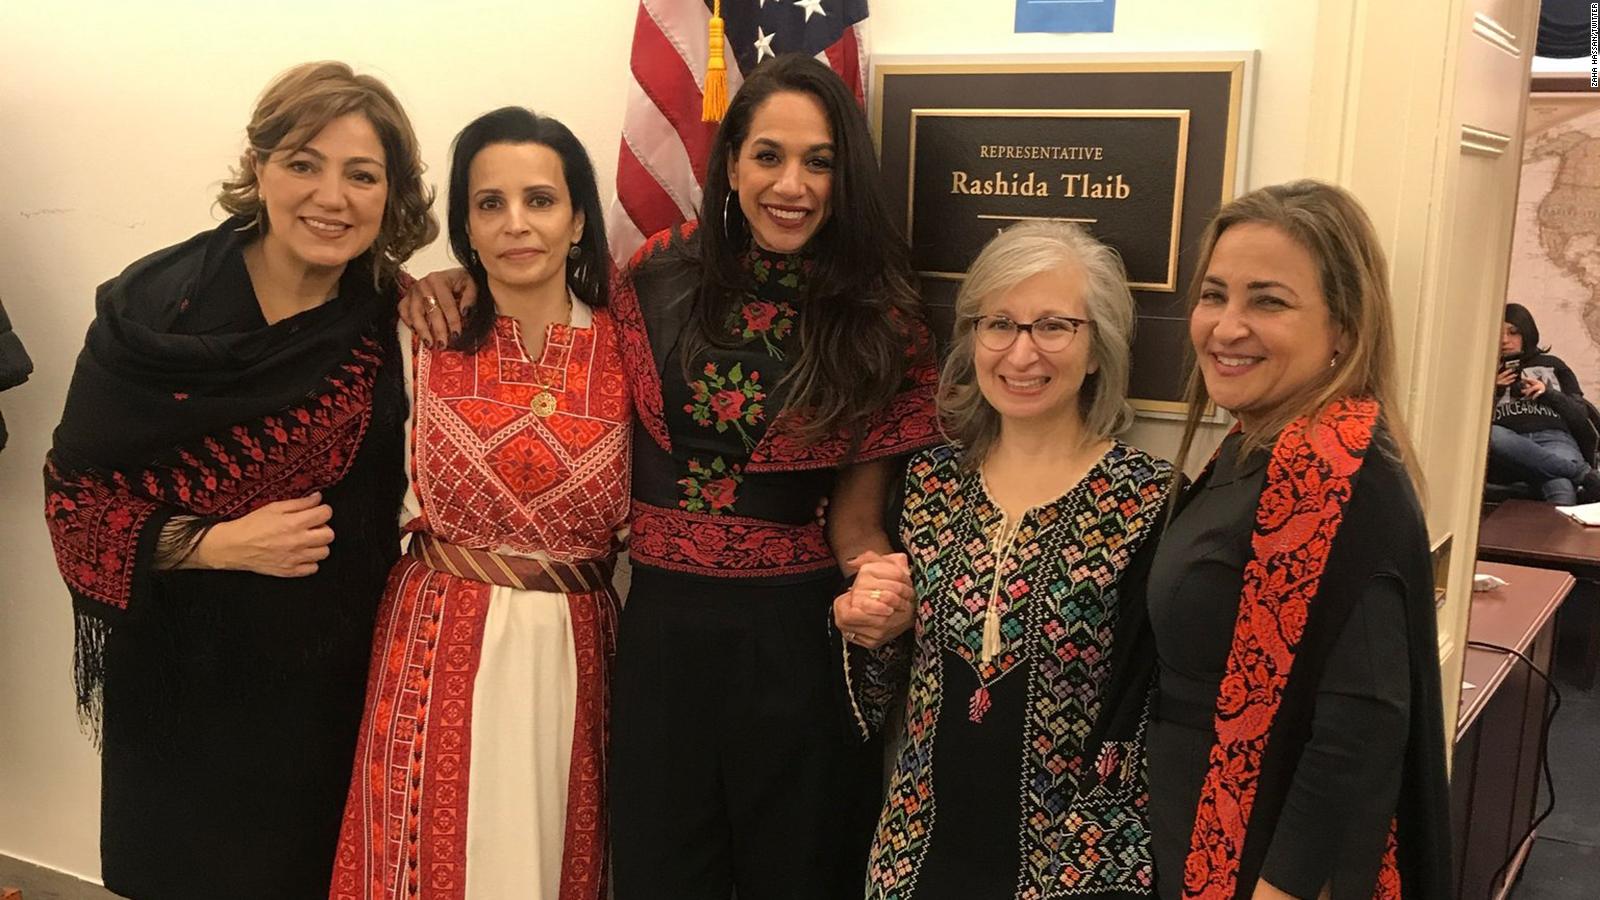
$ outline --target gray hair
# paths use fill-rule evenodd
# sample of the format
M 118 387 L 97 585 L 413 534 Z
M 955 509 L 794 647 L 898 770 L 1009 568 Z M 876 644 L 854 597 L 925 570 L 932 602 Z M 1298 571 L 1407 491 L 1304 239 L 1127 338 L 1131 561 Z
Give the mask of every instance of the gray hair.
M 971 317 L 979 315 L 985 300 L 1007 291 L 1034 275 L 1064 267 L 1081 268 L 1086 277 L 1085 298 L 1088 313 L 1091 359 L 1098 364 L 1098 371 L 1086 378 L 1078 398 L 1087 440 L 1097 440 L 1118 434 L 1131 423 L 1133 415 L 1126 398 L 1135 321 L 1134 306 L 1120 255 L 1075 224 L 1055 221 L 1027 221 L 1010 226 L 989 241 L 972 264 L 956 298 L 954 334 L 940 377 L 938 405 L 944 435 L 962 447 L 963 462 L 972 467 L 980 464 L 999 434 L 1000 416 L 978 389 L 975 367 L 975 335 Z

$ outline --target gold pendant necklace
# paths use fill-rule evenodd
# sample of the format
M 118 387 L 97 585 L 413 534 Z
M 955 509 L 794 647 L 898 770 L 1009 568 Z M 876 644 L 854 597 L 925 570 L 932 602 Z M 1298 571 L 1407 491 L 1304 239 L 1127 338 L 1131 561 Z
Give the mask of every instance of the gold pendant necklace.
M 549 418 L 557 409 L 557 397 L 542 383 L 529 402 L 530 412 L 541 418 Z M 567 325 L 571 323 L 573 304 L 570 292 L 566 299 L 566 312 L 560 324 Z M 530 356 L 529 362 L 533 364 L 536 373 L 539 360 Z M 540 348 L 540 358 L 548 351 L 548 344 Z M 522 347 L 526 353 L 527 344 L 519 338 Z M 547 325 L 546 329 L 547 339 L 551 329 Z

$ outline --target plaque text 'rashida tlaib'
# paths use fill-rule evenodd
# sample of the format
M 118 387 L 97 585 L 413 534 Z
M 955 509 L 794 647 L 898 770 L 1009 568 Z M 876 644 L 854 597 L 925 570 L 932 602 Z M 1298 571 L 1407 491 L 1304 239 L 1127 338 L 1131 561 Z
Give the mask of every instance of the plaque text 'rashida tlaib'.
M 917 110 L 913 112 L 908 216 L 917 268 L 930 276 L 958 277 L 985 242 L 1000 229 L 1019 221 L 1045 219 L 1076 222 L 1120 251 L 1133 284 L 1168 291 L 1174 286 L 1187 140 L 1187 110 L 969 110 Z

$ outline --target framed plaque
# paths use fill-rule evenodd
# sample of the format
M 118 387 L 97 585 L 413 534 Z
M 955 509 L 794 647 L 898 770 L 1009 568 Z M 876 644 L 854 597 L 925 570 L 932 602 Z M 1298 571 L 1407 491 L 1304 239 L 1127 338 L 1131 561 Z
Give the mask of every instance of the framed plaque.
M 941 341 L 951 333 L 955 295 L 971 261 L 997 230 L 1018 221 L 1041 219 L 1076 222 L 1119 251 L 1126 266 L 1139 317 L 1129 395 L 1141 415 L 1181 417 L 1188 362 L 1185 292 L 1194 275 L 1195 255 L 1202 229 L 1220 205 L 1234 196 L 1246 163 L 1240 138 L 1246 126 L 1254 54 L 1213 54 L 1182 60 L 1128 57 L 1063 60 L 879 58 L 874 64 L 873 119 L 890 205 L 899 212 Z

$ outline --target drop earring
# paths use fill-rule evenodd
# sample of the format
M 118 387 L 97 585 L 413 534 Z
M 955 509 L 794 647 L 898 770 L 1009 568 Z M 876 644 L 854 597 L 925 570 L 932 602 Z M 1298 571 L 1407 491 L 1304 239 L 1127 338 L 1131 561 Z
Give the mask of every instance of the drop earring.
M 575 243 L 570 246 L 567 254 L 568 260 L 577 260 L 581 253 L 581 248 L 579 244 Z

